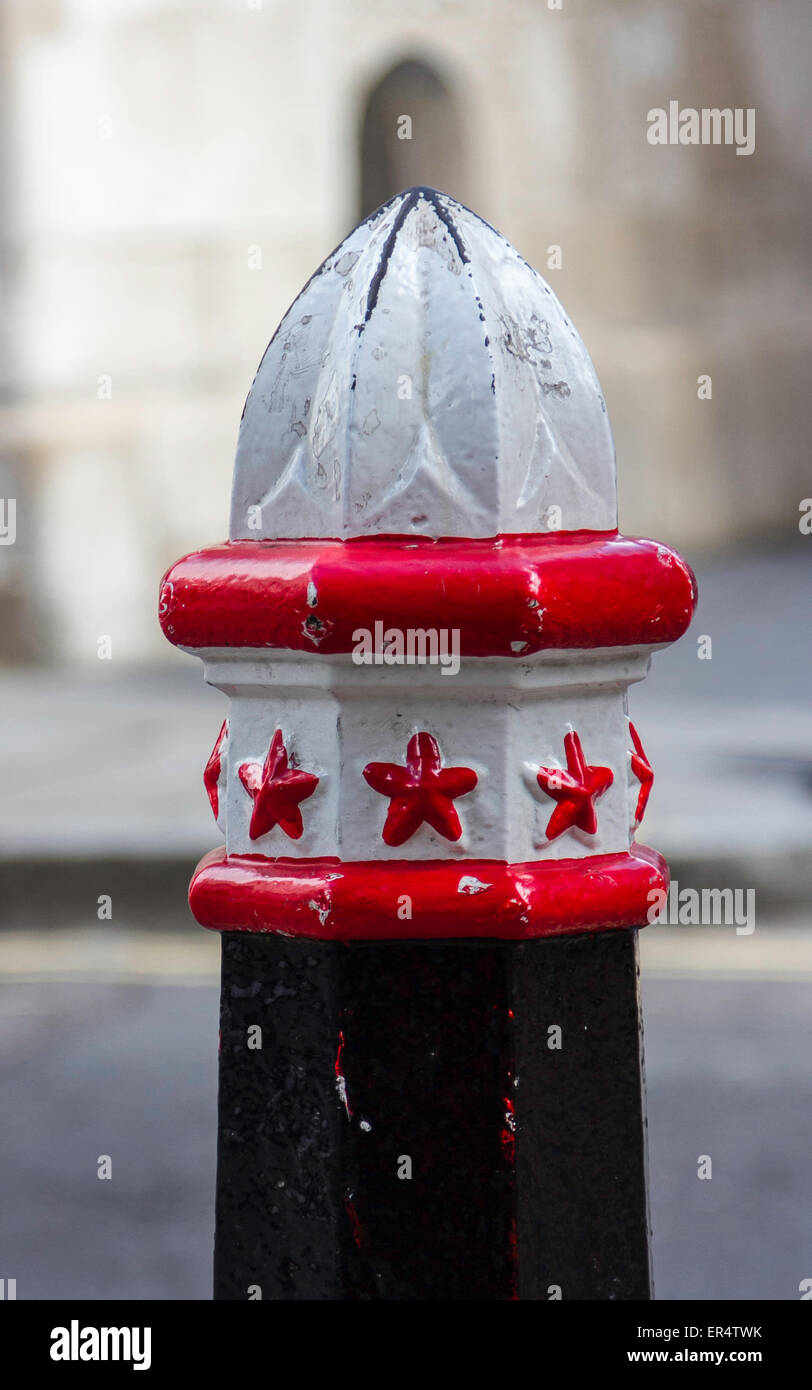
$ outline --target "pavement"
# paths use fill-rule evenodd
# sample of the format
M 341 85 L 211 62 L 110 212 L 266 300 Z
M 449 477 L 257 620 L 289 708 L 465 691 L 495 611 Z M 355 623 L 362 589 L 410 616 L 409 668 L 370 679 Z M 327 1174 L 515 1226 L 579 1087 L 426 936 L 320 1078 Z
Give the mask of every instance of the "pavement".
M 201 929 L 131 930 L 120 925 L 114 930 L 41 928 L 0 933 L 0 1165 L 4 1198 L 0 1206 L 0 1277 L 17 1279 L 17 1299 L 206 1299 L 210 1297 L 215 1168 L 219 941 Z M 647 928 L 641 937 L 655 1289 L 658 1299 L 793 1300 L 812 1271 L 812 1209 L 808 1200 L 808 1158 L 812 1145 L 812 918 L 771 920 L 747 938 L 723 928 Z M 100 1154 L 111 1159 L 111 1179 L 97 1177 Z M 711 1178 L 698 1178 L 700 1155 L 712 1159 Z
M 630 711 L 655 768 L 656 780 L 644 827 L 646 842 L 662 850 L 679 880 L 699 886 L 751 886 L 764 906 L 807 902 L 812 894 L 812 544 L 800 536 L 783 550 L 697 563 L 699 602 L 693 625 L 682 641 L 654 656 L 648 678 L 630 690 Z M 711 659 L 699 659 L 704 637 L 711 638 Z

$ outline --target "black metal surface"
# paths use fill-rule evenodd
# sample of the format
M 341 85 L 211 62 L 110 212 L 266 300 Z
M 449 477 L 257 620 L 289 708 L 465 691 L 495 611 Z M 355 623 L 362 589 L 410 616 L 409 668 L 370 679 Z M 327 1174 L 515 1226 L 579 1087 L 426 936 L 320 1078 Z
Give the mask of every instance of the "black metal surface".
M 223 937 L 218 1123 L 218 1161 L 215 1246 L 215 1298 L 246 1299 L 252 1286 L 259 1285 L 263 1299 L 317 1299 L 337 1297 L 340 1286 L 339 1233 L 339 1169 L 341 1133 L 333 1067 L 336 1045 L 336 983 L 332 966 L 333 947 L 273 937 L 230 934 Z M 262 1049 L 248 1048 L 249 1029 L 258 1024 L 262 1029 Z
M 221 1038 L 215 1297 L 281 1299 L 550 1299 L 630 1299 L 650 1296 L 635 933 L 612 932 L 523 943 L 464 941 L 324 943 L 224 933 Z M 262 1049 L 248 1048 L 249 1028 L 262 1028 Z M 561 1048 L 548 1046 L 555 1026 L 561 1028 Z
M 651 1298 L 642 1043 L 636 931 L 616 931 L 522 944 L 516 948 L 513 981 L 520 1131 L 517 1143 L 517 1189 L 519 1242 L 519 1295 L 526 1299 L 548 1299 L 550 1286 L 559 1286 L 565 1299 L 628 1300 Z M 548 1047 L 550 1024 L 562 1029 L 560 1051 Z

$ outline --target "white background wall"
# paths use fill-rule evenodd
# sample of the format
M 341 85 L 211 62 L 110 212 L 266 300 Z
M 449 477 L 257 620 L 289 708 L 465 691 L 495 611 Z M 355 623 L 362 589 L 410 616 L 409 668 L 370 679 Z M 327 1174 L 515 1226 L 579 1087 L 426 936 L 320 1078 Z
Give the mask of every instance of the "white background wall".
M 812 11 L 799 0 L 766 7 L 760 0 L 564 0 L 561 12 L 534 0 L 190 0 L 9 0 L 4 42 L 11 75 L 6 239 L 15 399 L 2 412 L 4 435 L 21 471 L 20 543 L 31 553 L 26 588 L 46 620 L 41 639 L 49 655 L 93 661 L 99 634 L 110 634 L 119 658 L 162 658 L 154 601 L 161 572 L 179 553 L 224 537 L 237 421 L 256 366 L 283 310 L 316 266 L 357 220 L 359 123 L 367 93 L 394 62 L 413 55 L 437 66 L 456 96 L 466 148 L 459 193 L 549 279 L 587 343 L 604 387 L 618 447 L 622 528 L 693 548 L 797 532 L 798 500 L 810 494 L 807 404 L 812 332 L 802 293 L 809 262 L 810 151 L 803 138 Z M 646 143 L 646 112 L 674 98 L 685 106 L 756 106 L 756 152 L 740 158 L 733 148 L 657 147 Z M 713 376 L 713 401 L 697 401 L 696 377 Z M 562 246 L 563 268 L 547 271 L 547 246 Z

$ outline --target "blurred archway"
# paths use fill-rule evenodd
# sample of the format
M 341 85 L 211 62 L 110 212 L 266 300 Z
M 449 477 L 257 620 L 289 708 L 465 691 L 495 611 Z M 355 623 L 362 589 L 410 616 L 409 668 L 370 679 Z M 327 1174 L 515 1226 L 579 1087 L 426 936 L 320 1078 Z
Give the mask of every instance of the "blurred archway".
M 445 77 L 425 61 L 410 57 L 390 68 L 370 90 L 364 104 L 360 136 L 360 215 L 364 217 L 405 187 L 427 184 L 464 200 L 464 153 L 461 121 L 457 98 Z

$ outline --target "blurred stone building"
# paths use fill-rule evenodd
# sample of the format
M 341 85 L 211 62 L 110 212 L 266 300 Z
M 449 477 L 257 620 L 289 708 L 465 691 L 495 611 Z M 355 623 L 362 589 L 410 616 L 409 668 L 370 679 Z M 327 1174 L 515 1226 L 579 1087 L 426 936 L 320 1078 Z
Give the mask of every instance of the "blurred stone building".
M 6 0 L 2 34 L 3 116 L 0 270 L 9 327 L 0 341 L 2 490 L 17 499 L 17 541 L 0 547 L 0 621 L 3 656 L 94 660 L 103 634 L 119 659 L 168 658 L 154 618 L 159 575 L 181 552 L 224 536 L 237 425 L 254 369 L 279 318 L 306 278 L 363 213 L 409 183 L 432 183 L 462 200 L 499 228 L 553 285 L 586 341 L 605 391 L 619 454 L 621 527 L 693 549 L 798 535 L 798 503 L 810 493 L 809 412 L 812 323 L 807 306 L 812 168 L 808 130 L 811 8 L 800 0 L 570 0 L 396 0 Z M 733 145 L 651 145 L 646 113 L 673 100 L 682 108 L 756 108 L 755 151 L 742 157 Z M 699 399 L 698 377 L 712 380 L 712 399 Z

